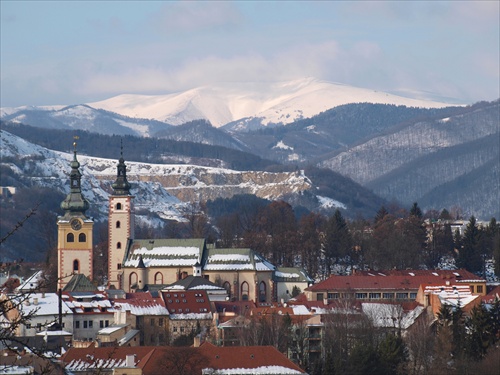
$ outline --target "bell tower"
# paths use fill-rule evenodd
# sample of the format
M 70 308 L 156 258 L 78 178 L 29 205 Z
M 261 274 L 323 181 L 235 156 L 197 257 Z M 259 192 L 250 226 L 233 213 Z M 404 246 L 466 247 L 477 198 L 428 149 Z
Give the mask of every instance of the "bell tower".
M 128 241 L 134 237 L 133 197 L 130 193 L 131 184 L 127 181 L 126 172 L 126 167 L 123 156 L 123 146 L 121 146 L 121 153 L 119 161 L 117 165 L 117 176 L 115 181 L 112 185 L 113 191 L 109 198 L 109 207 L 108 230 L 109 237 L 108 252 L 108 286 L 112 288 L 123 289 L 122 274 L 123 274 L 122 265 Z
M 80 165 L 77 159 L 76 140 L 74 143 L 73 159 L 70 164 L 71 168 L 70 177 L 70 192 L 61 204 L 61 208 L 65 211 L 64 215 L 59 217 L 57 222 L 58 228 L 58 288 L 64 288 L 74 274 L 85 274 L 91 281 L 93 278 L 93 219 L 86 216 L 85 213 L 89 207 L 89 203 L 83 196 L 81 189 L 81 174 L 79 169 Z

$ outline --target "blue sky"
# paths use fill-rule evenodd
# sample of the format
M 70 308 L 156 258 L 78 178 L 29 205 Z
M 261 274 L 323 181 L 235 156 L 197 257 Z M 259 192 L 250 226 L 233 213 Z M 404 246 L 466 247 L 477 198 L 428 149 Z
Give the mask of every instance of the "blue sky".
M 497 99 L 500 95 L 500 56 L 499 1 L 303 1 L 140 1 L 1 1 L 0 60 L 0 106 L 75 104 L 102 100 L 123 93 L 150 94 L 166 94 L 218 82 L 257 81 L 279 81 L 300 78 L 307 76 L 376 90 L 404 93 L 427 92 L 462 103 Z

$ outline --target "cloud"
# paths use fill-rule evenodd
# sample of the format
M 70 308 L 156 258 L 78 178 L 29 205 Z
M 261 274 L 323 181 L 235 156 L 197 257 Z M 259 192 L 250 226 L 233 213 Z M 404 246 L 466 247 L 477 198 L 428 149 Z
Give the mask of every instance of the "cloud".
M 172 33 L 185 32 L 199 32 L 205 30 L 221 28 L 234 27 L 241 23 L 243 19 L 242 14 L 229 2 L 201 2 L 182 1 L 178 2 L 167 2 L 158 13 L 152 16 L 152 24 L 155 29 L 162 32 Z

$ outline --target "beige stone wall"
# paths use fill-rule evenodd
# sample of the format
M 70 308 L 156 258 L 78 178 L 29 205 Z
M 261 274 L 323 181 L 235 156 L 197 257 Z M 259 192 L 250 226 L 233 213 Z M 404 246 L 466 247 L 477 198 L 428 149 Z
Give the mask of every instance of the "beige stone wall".
M 128 239 L 133 237 L 133 230 L 134 226 L 132 213 L 133 207 L 132 196 L 110 196 L 109 203 L 108 232 L 109 236 L 108 255 L 108 281 L 110 286 L 113 285 L 117 288 L 121 287 L 119 280 L 119 276 L 123 273 L 121 266 L 126 248 Z M 116 226 L 119 221 L 119 227 Z

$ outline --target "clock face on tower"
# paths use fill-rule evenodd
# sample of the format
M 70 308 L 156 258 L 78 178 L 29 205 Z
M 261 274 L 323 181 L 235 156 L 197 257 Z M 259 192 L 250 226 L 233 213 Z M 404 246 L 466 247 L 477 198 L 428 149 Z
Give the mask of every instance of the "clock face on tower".
M 70 226 L 71 224 L 72 229 L 76 230 L 80 230 L 82 226 L 82 225 L 81 221 L 75 218 L 70 221 Z

